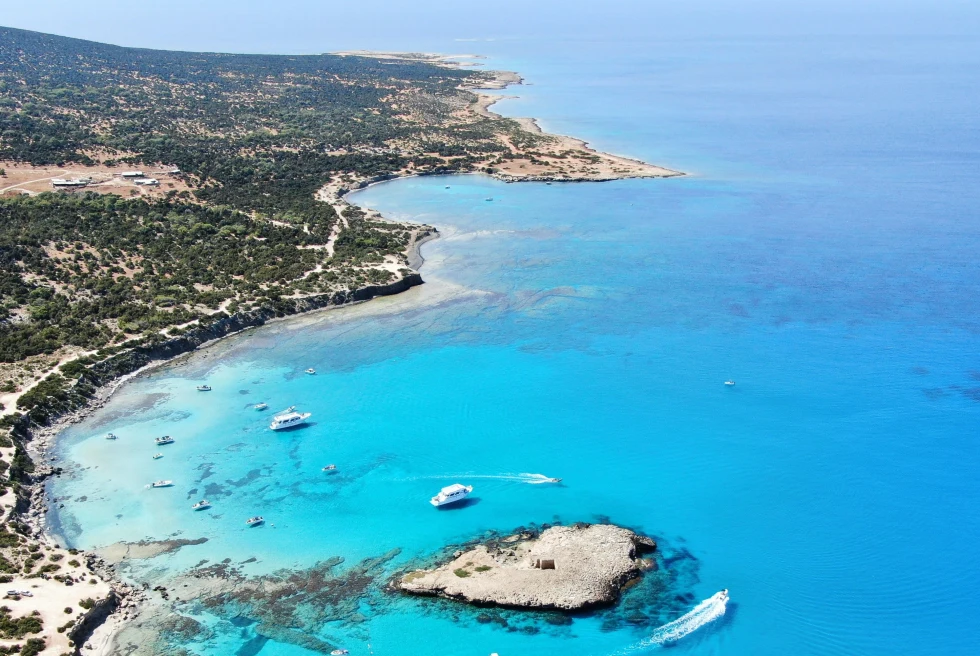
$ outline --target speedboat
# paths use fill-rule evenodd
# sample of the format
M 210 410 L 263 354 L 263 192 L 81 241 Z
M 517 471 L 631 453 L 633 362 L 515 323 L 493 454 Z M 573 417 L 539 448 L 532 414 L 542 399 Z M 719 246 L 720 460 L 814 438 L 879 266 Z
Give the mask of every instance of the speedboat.
M 174 439 L 168 435 L 164 435 L 166 436 L 159 437 L 154 440 L 157 445 L 166 445 L 174 443 Z
M 454 484 L 449 486 L 442 488 L 439 494 L 431 498 L 430 502 L 433 506 L 437 507 L 458 502 L 466 498 L 473 491 L 473 486 L 465 486 L 461 484 Z
M 493 200 L 493 198 L 491 197 L 489 197 L 484 200 L 488 202 L 494 201 Z
M 733 386 L 735 385 L 735 381 L 733 380 L 727 380 L 723 383 L 727 386 Z
M 200 385 L 196 387 L 197 391 L 203 391 L 201 392 L 211 391 L 212 389 L 210 386 L 205 384 L 206 385 Z
M 265 403 L 259 403 L 254 406 L 255 410 L 259 411 L 266 410 L 269 406 Z
M 164 457 L 164 454 L 162 453 L 157 453 L 152 456 L 153 459 L 159 459 Z
M 210 508 L 212 504 L 207 500 L 202 500 L 192 505 L 192 510 L 198 511 Z
M 115 440 L 118 438 L 112 433 L 108 433 L 105 437 L 106 440 Z
M 447 185 L 446 184 L 445 189 L 450 189 L 450 187 L 451 186 Z
M 264 523 L 264 518 L 261 516 L 257 516 L 250 518 L 246 522 L 246 526 L 253 527 Z
M 321 471 L 326 472 L 335 471 L 337 468 L 335 464 L 330 464 L 328 465 L 323 467 Z
M 345 649 L 335 649 L 330 652 L 330 656 L 345 656 L 349 654 L 349 650 Z
M 545 483 L 549 483 L 556 484 L 561 482 L 563 478 L 554 477 L 553 478 L 549 478 L 544 481 Z
M 316 372 L 315 369 L 311 368 L 309 368 L 305 370 L 305 373 L 309 375 L 313 375 L 317 373 Z
M 162 480 L 151 483 L 149 487 L 154 488 L 160 488 L 169 487 L 173 486 L 173 481 L 169 480 Z
M 269 426 L 270 430 L 277 431 L 300 426 L 305 424 L 311 413 L 299 413 L 290 409 L 276 415 L 273 419 Z

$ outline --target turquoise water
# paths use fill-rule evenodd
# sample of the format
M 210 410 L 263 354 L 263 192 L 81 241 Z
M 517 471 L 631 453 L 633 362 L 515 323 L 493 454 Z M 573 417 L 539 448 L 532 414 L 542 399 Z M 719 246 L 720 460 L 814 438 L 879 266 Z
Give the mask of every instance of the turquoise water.
M 357 616 L 324 620 L 313 633 L 356 654 L 640 654 L 654 629 L 725 587 L 732 591 L 727 614 L 672 647 L 679 654 L 919 654 L 976 652 L 978 503 L 980 450 L 980 215 L 980 137 L 974 116 L 980 48 L 974 38 L 741 39 L 491 45 L 494 65 L 518 69 L 534 83 L 498 106 L 506 113 L 541 116 L 546 128 L 587 137 L 599 146 L 695 173 L 690 178 L 583 184 L 504 184 L 478 175 L 398 180 L 355 193 L 351 200 L 399 218 L 439 225 L 444 237 L 423 247 L 425 285 L 394 298 L 269 326 L 128 384 L 101 412 L 65 433 L 59 455 L 72 469 L 50 489 L 62 507 L 54 518 L 69 544 L 92 549 L 122 540 L 208 537 L 208 542 L 128 566 L 127 577 L 150 581 L 226 557 L 256 576 L 342 555 L 345 566 L 401 548 L 384 570 L 391 573 L 456 541 L 536 523 L 604 520 L 640 528 L 663 540 L 667 592 L 642 588 L 629 596 L 630 612 L 575 617 L 570 625 L 508 614 L 503 625 L 451 604 L 403 599 L 376 590 L 361 600 Z M 308 654 L 284 642 L 255 642 L 255 627 L 192 609 L 216 634 L 189 647 L 200 654 Z M 313 426 L 273 435 L 253 403 L 313 411 Z M 473 483 L 475 502 L 453 512 L 435 512 L 426 501 L 441 485 Z M 561 486 L 528 485 L 522 472 L 561 476 Z M 205 495 L 216 507 L 192 514 L 189 505 Z M 267 526 L 246 531 L 244 518 L 265 515 Z M 145 491 L 145 483 L 173 478 L 174 488 Z M 158 449 L 151 438 L 166 432 L 178 442 Z M 194 391 L 205 379 L 215 391 Z

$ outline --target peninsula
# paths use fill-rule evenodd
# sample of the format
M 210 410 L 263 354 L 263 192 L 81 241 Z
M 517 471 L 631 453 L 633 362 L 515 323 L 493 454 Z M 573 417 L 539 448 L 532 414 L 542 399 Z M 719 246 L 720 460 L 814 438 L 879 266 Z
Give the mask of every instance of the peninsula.
M 107 615 L 119 607 L 128 619 L 138 595 L 98 566 L 95 556 L 61 548 L 45 532 L 44 479 L 59 472 L 44 464 L 47 445 L 62 425 L 101 401 L 127 375 L 271 319 L 403 291 L 420 283 L 418 245 L 438 235 L 436 227 L 394 221 L 346 202 L 345 193 L 375 182 L 410 175 L 481 173 L 505 180 L 594 181 L 633 177 L 672 177 L 681 173 L 596 150 L 578 139 L 544 133 L 532 119 L 509 119 L 489 111 L 497 97 L 482 91 L 521 83 L 517 74 L 482 70 L 478 63 L 422 54 L 345 53 L 297 56 L 170 52 L 123 47 L 0 27 L 0 512 L 0 580 L 14 587 L 3 647 L 26 653 L 78 653 Z M 599 527 L 549 532 L 532 549 L 553 549 L 556 572 L 524 572 L 487 551 L 480 559 L 498 572 L 474 572 L 471 583 L 544 575 L 559 580 L 581 563 L 575 535 L 606 535 L 613 548 L 592 586 L 543 588 L 535 604 L 564 608 L 566 593 L 583 606 L 603 602 L 639 569 L 626 534 Z M 522 603 L 514 594 L 441 585 L 442 576 L 416 576 L 416 591 L 429 584 L 441 593 Z M 532 543 L 514 544 L 514 561 L 526 562 Z
M 657 549 L 654 541 L 627 529 L 611 525 L 552 526 L 536 536 L 528 533 L 514 535 L 490 544 L 481 544 L 458 554 L 452 559 L 433 569 L 415 571 L 404 575 L 394 582 L 394 587 L 408 593 L 444 597 L 479 605 L 573 611 L 611 604 L 616 601 L 625 585 L 653 564 L 641 556 Z

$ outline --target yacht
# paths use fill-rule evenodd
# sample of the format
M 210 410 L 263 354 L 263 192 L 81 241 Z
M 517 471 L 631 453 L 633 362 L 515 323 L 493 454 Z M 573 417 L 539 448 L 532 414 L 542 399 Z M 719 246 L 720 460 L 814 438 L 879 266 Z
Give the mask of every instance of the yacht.
M 156 488 L 160 488 L 169 487 L 173 486 L 173 482 L 170 480 L 161 480 L 152 483 L 149 487 Z
M 269 406 L 265 403 L 259 403 L 254 406 L 255 410 L 259 411 L 266 410 Z
M 118 438 L 112 433 L 108 433 L 105 437 L 106 440 L 115 440 Z
M 735 381 L 733 380 L 726 380 L 724 384 L 727 386 L 733 386 L 735 385 Z
M 449 486 L 442 488 L 439 494 L 433 497 L 430 502 L 433 506 L 437 507 L 458 502 L 466 498 L 473 491 L 473 486 L 466 486 L 459 484 L 454 484 Z
M 210 508 L 212 504 L 207 500 L 202 500 L 192 505 L 192 510 L 198 511 Z
M 311 413 L 299 413 L 290 409 L 274 416 L 272 421 L 269 426 L 271 430 L 276 431 L 301 426 L 305 424 Z
M 157 453 L 152 456 L 153 459 L 159 459 L 164 457 L 164 454 L 162 453 Z
M 250 518 L 246 521 L 246 525 L 250 527 L 256 526 L 264 523 L 264 518 L 261 516 L 257 516 Z
M 213 390 L 210 386 L 205 384 L 206 385 L 200 385 L 196 387 L 197 391 L 201 391 L 205 392 Z
M 159 437 L 154 440 L 157 445 L 166 445 L 174 443 L 174 439 L 168 435 L 164 435 L 166 436 Z

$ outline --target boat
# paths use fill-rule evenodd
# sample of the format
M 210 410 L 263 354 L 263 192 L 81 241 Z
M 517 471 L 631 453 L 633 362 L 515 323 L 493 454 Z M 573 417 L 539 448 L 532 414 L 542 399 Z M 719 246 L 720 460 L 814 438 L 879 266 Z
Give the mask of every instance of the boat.
M 554 478 L 549 478 L 544 481 L 545 483 L 549 483 L 556 484 L 561 482 L 563 478 L 556 477 L 552 477 Z
M 276 415 L 273 419 L 269 426 L 270 430 L 276 431 L 301 426 L 305 424 L 311 413 L 299 413 L 290 409 Z
M 337 468 L 335 464 L 330 464 L 328 465 L 323 467 L 321 471 L 326 472 L 335 471 Z
M 269 406 L 265 403 L 259 403 L 254 406 L 255 410 L 259 411 L 266 410 Z
M 493 199 L 492 197 L 488 197 L 484 200 L 487 202 L 489 202 L 493 201 Z
M 152 456 L 153 459 L 159 459 L 164 457 L 164 454 L 162 453 L 157 453 Z
M 154 440 L 157 445 L 165 445 L 174 443 L 174 439 L 168 435 L 164 435 L 166 436 L 159 437 Z
M 210 391 L 213 389 L 208 385 L 200 385 L 196 387 L 197 391 L 201 391 L 203 392 Z
M 345 656 L 349 654 L 349 650 L 345 649 L 335 649 L 330 652 L 330 656 Z
M 173 481 L 169 480 L 162 480 L 151 483 L 149 487 L 154 488 L 160 488 L 169 487 L 173 486 Z
M 316 372 L 315 369 L 311 368 L 309 368 L 305 370 L 305 373 L 309 375 L 313 375 L 317 373 Z
M 198 511 L 210 508 L 212 504 L 207 500 L 202 500 L 192 505 L 192 510 Z
M 726 380 L 724 384 L 727 386 L 733 386 L 735 385 L 735 381 L 733 380 Z
M 105 437 L 106 440 L 115 440 L 119 438 L 112 433 L 108 433 Z
M 465 486 L 461 484 L 454 484 L 449 486 L 442 488 L 439 494 L 433 497 L 430 502 L 433 506 L 437 507 L 458 502 L 466 498 L 473 491 L 473 486 Z
M 446 184 L 445 189 L 450 189 L 450 187 L 451 186 L 447 185 Z
M 250 527 L 256 526 L 264 523 L 264 518 L 261 516 L 257 516 L 250 518 L 246 521 L 246 525 Z

